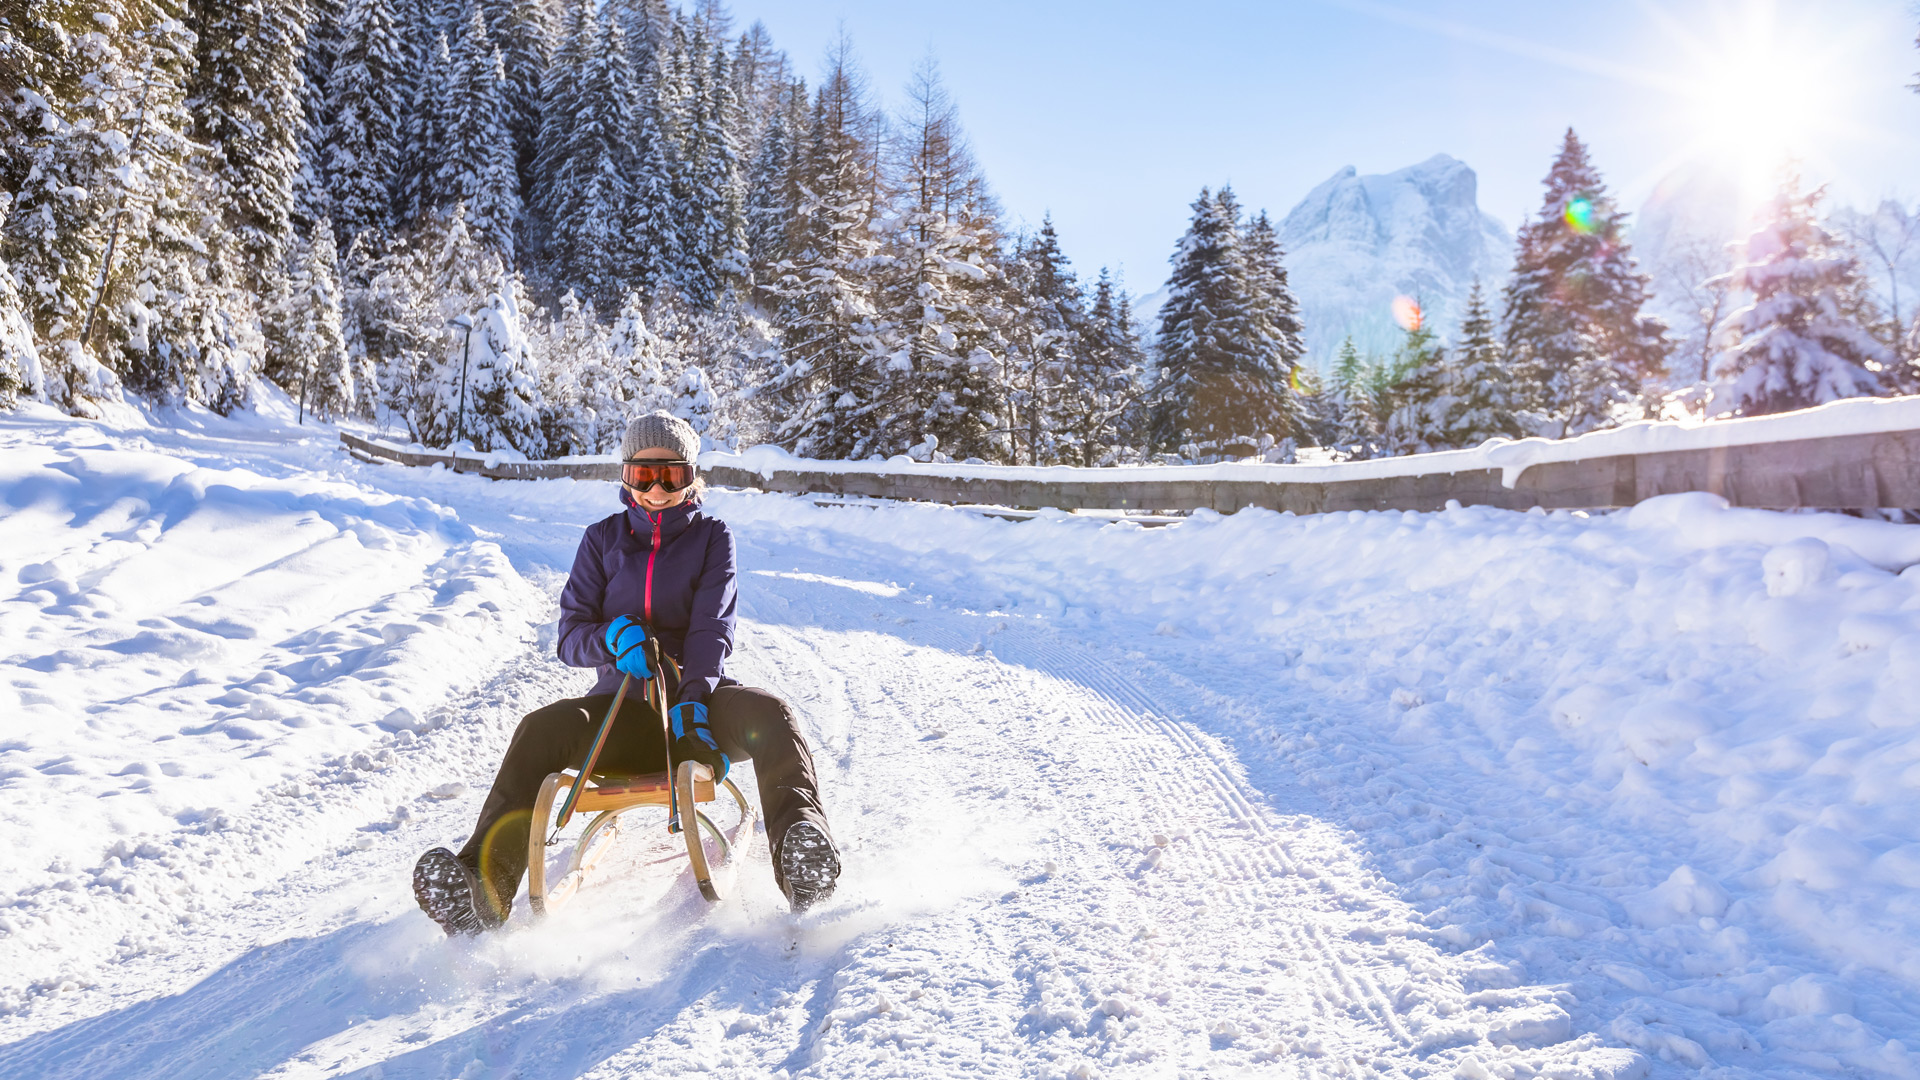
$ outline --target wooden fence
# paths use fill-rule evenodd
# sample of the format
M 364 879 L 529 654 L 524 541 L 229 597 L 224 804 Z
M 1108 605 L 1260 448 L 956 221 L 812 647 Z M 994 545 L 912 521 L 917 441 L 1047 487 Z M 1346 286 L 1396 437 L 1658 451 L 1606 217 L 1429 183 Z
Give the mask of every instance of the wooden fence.
M 1200 466 L 1192 478 L 1140 479 L 1134 469 L 1060 469 L 1035 479 L 1031 470 L 1007 470 L 1021 475 L 950 476 L 909 468 L 892 471 L 843 471 L 813 467 L 800 458 L 764 473 L 722 463 L 704 465 L 703 474 L 716 485 L 798 494 L 820 493 L 949 503 L 1079 510 L 1188 511 L 1204 508 L 1226 513 L 1253 506 L 1304 514 L 1349 510 L 1438 510 L 1450 501 L 1518 510 L 1625 507 L 1656 496 L 1684 492 L 1712 492 L 1745 507 L 1851 509 L 1920 508 L 1920 430 L 1825 436 L 1695 449 L 1606 454 L 1576 460 L 1531 464 L 1508 486 L 1499 467 L 1316 481 L 1307 466 L 1293 479 L 1279 466 L 1273 479 L 1208 479 Z M 498 479 L 618 479 L 618 465 L 612 462 L 488 462 L 484 456 L 408 450 L 342 432 L 341 441 L 360 460 L 435 465 Z

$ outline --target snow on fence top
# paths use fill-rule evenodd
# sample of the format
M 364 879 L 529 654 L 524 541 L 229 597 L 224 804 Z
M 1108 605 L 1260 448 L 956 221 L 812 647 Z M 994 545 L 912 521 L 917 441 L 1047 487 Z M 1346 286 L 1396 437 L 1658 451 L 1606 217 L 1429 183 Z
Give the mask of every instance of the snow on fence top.
M 793 493 L 830 493 L 947 502 L 1080 509 L 1236 510 L 1253 505 L 1305 513 L 1355 509 L 1441 509 L 1448 501 L 1519 509 L 1628 506 L 1658 495 L 1699 490 L 1723 496 L 1735 505 L 1776 508 L 1920 508 L 1920 397 L 1848 400 L 1794 413 L 1738 420 L 1637 423 L 1563 440 L 1495 440 L 1473 449 L 1356 462 L 1316 464 L 1225 463 L 1199 466 L 1038 467 L 916 462 L 903 456 L 883 461 L 822 461 L 799 458 L 772 446 L 702 454 L 701 468 L 714 483 Z M 434 464 L 503 479 L 618 477 L 613 455 L 533 463 L 399 447 L 342 434 L 342 441 L 365 457 Z

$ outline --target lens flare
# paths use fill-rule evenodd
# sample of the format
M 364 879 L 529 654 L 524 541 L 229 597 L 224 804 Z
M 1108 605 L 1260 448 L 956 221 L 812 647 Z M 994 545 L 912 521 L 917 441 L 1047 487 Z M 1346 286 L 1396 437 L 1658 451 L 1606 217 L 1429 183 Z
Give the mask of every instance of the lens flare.
M 1595 231 L 1596 222 L 1593 203 L 1585 197 L 1576 197 L 1568 202 L 1563 216 L 1568 226 L 1581 235 L 1590 235 Z
M 1419 329 L 1423 323 L 1424 315 L 1418 302 L 1410 297 L 1401 294 L 1392 301 L 1392 312 L 1394 320 L 1403 330 L 1411 332 Z

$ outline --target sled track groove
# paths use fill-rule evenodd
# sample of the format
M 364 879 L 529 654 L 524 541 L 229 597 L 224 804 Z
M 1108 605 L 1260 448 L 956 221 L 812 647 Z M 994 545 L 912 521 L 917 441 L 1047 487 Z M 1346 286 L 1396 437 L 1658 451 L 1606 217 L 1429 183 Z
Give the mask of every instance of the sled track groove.
M 1088 879 L 1109 882 L 1115 905 L 1150 914 L 1156 935 L 1187 960 L 1221 951 L 1220 942 L 1252 937 L 1255 946 L 1227 956 L 1214 968 L 1259 967 L 1278 939 L 1290 968 L 1306 968 L 1313 976 L 1243 997 L 1243 1015 L 1272 1010 L 1252 1000 L 1280 989 L 1283 997 L 1308 993 L 1304 1005 L 1358 1061 L 1405 1054 L 1418 1041 L 1400 1021 L 1385 991 L 1350 954 L 1344 956 L 1322 935 L 1298 924 L 1299 906 L 1325 907 L 1325 894 L 1300 887 L 1287 831 L 1275 824 L 1223 764 L 1221 751 L 1203 742 L 1105 661 L 1032 632 L 997 635 L 990 658 L 1000 661 L 975 696 L 1016 702 L 1040 680 L 1042 701 L 1028 703 L 1035 722 L 1013 728 L 1032 757 L 1050 753 L 1035 743 L 1076 741 L 1091 749 L 1083 770 L 1044 773 L 1046 800 L 1085 834 L 1124 834 L 1138 842 L 1157 835 L 1169 839 L 1169 845 L 1107 845 L 1112 851 L 1104 860 L 1080 845 L 1075 858 L 1107 864 L 1084 866 Z M 1158 855 L 1185 868 L 1181 877 L 1170 881 L 1157 879 Z M 1350 1030 L 1355 1018 L 1376 1035 L 1361 1038 Z M 1190 1028 L 1208 1017 L 1189 1016 L 1182 1025 Z M 1275 892 L 1285 893 L 1288 903 L 1275 905 Z M 1016 675 L 1024 667 L 1039 679 Z M 1226 1029 L 1227 1042 L 1241 1037 Z M 1280 916 L 1294 914 L 1290 927 Z

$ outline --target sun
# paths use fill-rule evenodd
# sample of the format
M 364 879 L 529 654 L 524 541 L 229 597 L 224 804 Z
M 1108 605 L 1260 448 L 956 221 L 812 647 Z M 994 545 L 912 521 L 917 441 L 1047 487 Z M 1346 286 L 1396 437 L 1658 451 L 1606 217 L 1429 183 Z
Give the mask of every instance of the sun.
M 1744 4 L 1722 11 L 1706 34 L 1689 35 L 1687 71 L 1678 73 L 1681 95 L 1691 152 L 1712 161 L 1720 172 L 1737 182 L 1744 203 L 1751 205 L 1777 189 L 1783 169 L 1795 162 L 1827 158 L 1837 136 L 1845 133 L 1850 104 L 1856 101 L 1857 74 L 1849 71 L 1844 58 L 1852 52 L 1828 25 L 1815 21 L 1784 22 L 1772 4 Z

